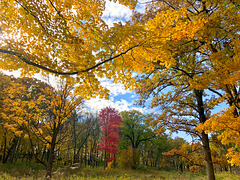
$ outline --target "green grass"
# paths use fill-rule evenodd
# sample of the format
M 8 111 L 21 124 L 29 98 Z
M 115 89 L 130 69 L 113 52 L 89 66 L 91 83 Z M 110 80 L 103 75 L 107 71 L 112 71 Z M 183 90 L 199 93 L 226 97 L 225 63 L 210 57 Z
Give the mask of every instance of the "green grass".
M 42 177 L 45 173 L 45 167 L 42 165 L 38 164 L 34 164 L 18 163 L 8 163 L 4 164 L 0 164 L 0 179 L 7 179 L 2 177 L 12 176 L 11 177 L 10 179 L 19 178 L 28 177 L 37 178 L 35 179 Z
M 154 170 L 126 170 L 117 168 L 115 169 L 111 169 L 106 171 L 102 168 L 85 168 L 71 169 L 68 167 L 62 167 L 64 168 L 53 169 L 53 179 L 63 180 L 67 179 L 68 180 L 206 180 L 207 178 L 205 174 L 201 173 L 193 173 L 186 171 L 183 174 L 178 171 Z M 5 180 L 43 180 L 45 176 L 45 171 L 43 166 L 36 164 L 22 164 L 16 163 L 18 164 L 0 164 L 0 180 L 4 179 Z M 216 173 L 216 180 L 236 180 L 240 179 L 240 175 L 234 175 L 227 173 Z

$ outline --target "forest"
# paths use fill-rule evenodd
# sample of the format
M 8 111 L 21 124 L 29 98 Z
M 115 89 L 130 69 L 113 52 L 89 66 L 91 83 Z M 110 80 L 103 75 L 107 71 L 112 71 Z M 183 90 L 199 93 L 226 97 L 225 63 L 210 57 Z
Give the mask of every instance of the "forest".
M 100 0 L 0 0 L 0 69 L 4 71 L 0 73 L 0 170 L 0 179 L 24 178 L 43 179 L 175 179 L 239 179 L 240 153 L 240 70 L 240 22 L 240 1 L 232 0 Z M 154 112 L 145 113 L 135 110 L 119 111 L 112 107 L 104 107 L 98 112 L 89 112 L 84 108 L 86 100 L 97 98 L 108 99 L 111 92 L 101 83 L 100 78 L 106 78 L 115 83 L 122 83 L 127 90 L 136 92 L 140 96 L 136 101 L 137 106 L 153 108 Z M 118 3 L 132 11 L 130 20 L 114 23 L 110 27 L 102 17 L 108 2 Z M 56 77 L 56 87 L 35 77 L 40 74 L 44 77 Z M 179 137 L 172 137 L 171 133 L 183 132 L 192 136 L 192 142 Z M 21 77 L 7 76 L 5 72 L 21 71 Z M 138 6 L 144 4 L 144 11 L 139 11 Z

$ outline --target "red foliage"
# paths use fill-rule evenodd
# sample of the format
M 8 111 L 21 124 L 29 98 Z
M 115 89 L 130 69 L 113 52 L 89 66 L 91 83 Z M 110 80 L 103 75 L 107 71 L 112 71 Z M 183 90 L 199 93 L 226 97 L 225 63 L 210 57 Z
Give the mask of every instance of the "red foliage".
M 100 113 L 98 117 L 100 126 L 104 135 L 104 137 L 99 140 L 100 142 L 98 145 L 99 149 L 111 155 L 112 156 L 107 157 L 107 161 L 110 162 L 114 160 L 115 158 L 115 156 L 118 152 L 119 151 L 117 146 L 121 142 L 118 140 L 119 136 L 119 127 L 122 119 L 118 111 L 117 112 L 114 108 L 106 107 L 100 111 Z

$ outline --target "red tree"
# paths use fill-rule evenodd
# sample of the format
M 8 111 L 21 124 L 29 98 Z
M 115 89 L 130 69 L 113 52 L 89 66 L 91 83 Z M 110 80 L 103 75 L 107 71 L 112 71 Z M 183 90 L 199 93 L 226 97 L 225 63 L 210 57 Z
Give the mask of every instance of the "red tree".
M 100 111 L 100 113 L 98 117 L 99 119 L 99 123 L 102 131 L 104 135 L 104 137 L 99 140 L 100 142 L 98 145 L 98 146 L 101 151 L 105 151 L 105 156 L 105 160 L 107 157 L 107 162 L 111 162 L 115 160 L 116 155 L 118 152 L 119 151 L 117 146 L 121 142 L 118 140 L 119 136 L 119 127 L 122 119 L 118 111 L 113 108 L 107 107 Z M 108 153 L 108 156 L 106 156 L 107 155 Z

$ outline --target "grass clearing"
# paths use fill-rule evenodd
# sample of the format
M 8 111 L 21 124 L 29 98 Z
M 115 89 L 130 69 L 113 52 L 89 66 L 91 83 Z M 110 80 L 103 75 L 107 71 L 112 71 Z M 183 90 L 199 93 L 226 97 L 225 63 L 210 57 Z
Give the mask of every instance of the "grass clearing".
M 71 180 L 206 180 L 207 178 L 204 173 L 193 173 L 186 171 L 182 173 L 178 171 L 156 170 L 141 170 L 121 169 L 117 168 L 104 171 L 102 167 L 96 168 L 82 168 L 72 169 L 69 167 L 61 167 L 63 168 L 54 169 L 53 174 L 53 179 L 60 180 L 66 180 L 64 179 Z M 44 180 L 45 175 L 45 171 L 43 166 L 36 164 L 0 164 L 0 180 Z M 216 173 L 216 180 L 239 180 L 240 176 L 231 174 L 227 172 L 222 173 Z

